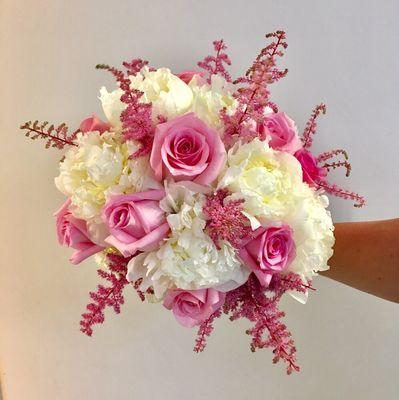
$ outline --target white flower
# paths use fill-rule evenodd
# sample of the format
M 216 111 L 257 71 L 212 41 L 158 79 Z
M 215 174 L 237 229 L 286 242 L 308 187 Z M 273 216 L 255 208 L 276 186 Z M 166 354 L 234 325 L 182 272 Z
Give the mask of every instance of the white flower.
M 244 199 L 244 210 L 243 214 L 249 218 L 252 228 L 255 229 L 264 224 L 279 222 L 287 224 L 293 229 L 296 248 L 296 257 L 285 272 L 294 272 L 300 275 L 305 282 L 318 272 L 329 268 L 327 263 L 333 252 L 332 248 L 334 243 L 333 228 L 330 212 L 325 208 L 329 205 L 327 197 L 314 190 L 302 181 L 302 173 L 300 164 L 292 155 L 269 148 L 266 142 L 255 139 L 251 142 L 246 144 L 238 144 L 229 151 L 228 158 L 228 166 L 219 183 L 219 187 L 227 187 L 232 193 L 231 198 L 239 198 Z M 296 292 L 291 294 L 297 299 L 304 302 L 307 296 L 299 296 Z
M 120 130 L 122 126 L 120 119 L 120 115 L 122 111 L 126 108 L 126 104 L 122 103 L 120 99 L 123 93 L 122 89 L 117 89 L 109 93 L 106 88 L 102 87 L 100 90 L 100 96 L 99 98 L 101 102 L 104 113 L 109 123 L 110 123 L 114 130 Z
M 333 253 L 334 237 L 333 233 L 334 228 L 330 213 L 326 208 L 328 205 L 328 199 L 325 195 L 321 195 L 316 192 L 307 185 L 303 184 L 300 189 L 301 193 L 298 194 L 296 211 L 284 220 L 293 228 L 297 255 L 289 267 L 289 271 L 297 273 L 305 279 L 309 279 L 319 271 L 324 271 L 329 269 L 328 262 Z
M 218 185 L 219 188 L 226 187 L 233 192 L 232 198 L 241 198 L 245 200 L 244 205 L 245 215 L 249 217 L 253 228 L 256 229 L 259 225 L 252 216 L 264 221 L 277 220 L 295 210 L 295 192 L 302 184 L 302 173 L 300 164 L 292 155 L 271 149 L 266 142 L 255 139 L 247 144 L 238 143 L 228 152 L 228 166 Z
M 172 119 L 191 111 L 210 126 L 216 129 L 221 129 L 220 112 L 224 107 L 229 115 L 237 108 L 237 100 L 232 96 L 235 90 L 234 85 L 228 82 L 222 77 L 218 75 L 212 75 L 210 84 L 206 83 L 200 76 L 195 76 L 188 85 L 166 68 L 160 68 L 152 72 L 148 67 L 144 67 L 136 76 L 130 76 L 132 88 L 140 90 L 143 94 L 139 101 L 152 104 L 152 119 L 155 124 L 158 120 L 158 115 L 162 115 L 168 119 Z M 123 92 L 120 88 L 110 92 L 103 86 L 100 90 L 100 98 L 104 112 L 114 130 L 120 130 L 122 126 L 120 119 L 120 114 L 127 106 L 119 100 Z
M 158 293 L 162 292 L 159 288 L 175 287 L 190 290 L 208 287 L 213 287 L 223 291 L 230 290 L 243 284 L 247 279 L 249 275 L 248 269 L 242 265 L 236 256 L 234 248 L 228 242 L 221 242 L 219 250 L 204 230 L 206 223 L 202 211 L 205 196 L 201 193 L 195 192 L 182 184 L 173 183 L 166 187 L 167 196 L 161 203 L 161 207 L 169 213 L 167 220 L 171 228 L 171 235 L 160 247 L 158 251 L 149 252 L 131 264 L 131 275 L 136 270 L 141 272 L 145 271 L 146 284 L 157 287 Z
M 210 126 L 219 129 L 222 125 L 220 119 L 220 111 L 225 107 L 228 114 L 232 114 L 237 106 L 237 101 L 233 96 L 234 90 L 234 85 L 230 84 L 222 77 L 218 75 L 211 75 L 211 84 L 203 83 L 203 79 L 197 75 L 190 81 L 189 85 L 193 92 L 193 101 L 191 109 L 196 115 Z
M 147 259 L 150 254 L 150 257 L 152 253 L 141 253 L 131 259 L 128 264 L 128 272 L 126 278 L 129 282 L 135 282 L 140 279 L 142 280 L 139 289 L 145 293 L 149 288 L 153 288 L 155 300 L 161 300 L 169 288 L 173 287 L 173 282 L 166 276 L 162 276 L 154 278 L 154 270 L 148 267 L 149 261 Z
M 109 265 L 107 254 L 107 252 L 106 251 L 102 251 L 97 253 L 93 256 L 95 263 L 99 269 L 106 270 L 108 269 Z
M 66 154 L 64 159 L 60 164 L 60 174 L 55 180 L 55 184 L 60 191 L 71 198 L 72 202 L 71 210 L 76 217 L 97 223 L 101 222 L 100 215 L 101 209 L 110 195 L 141 190 L 152 185 L 148 158 L 129 160 L 132 145 L 127 143 L 122 144 L 117 134 L 106 132 L 100 135 L 97 131 L 86 134 L 79 134 L 77 140 L 78 147 L 72 147 Z
M 148 67 L 144 67 L 137 75 L 130 77 L 131 81 L 131 87 L 139 90 L 143 92 L 141 101 L 152 104 L 152 113 L 153 121 L 156 122 L 158 115 L 162 115 L 168 119 L 172 119 L 177 116 L 186 113 L 192 105 L 193 95 L 191 90 L 188 85 L 175 75 L 167 68 L 160 68 L 154 71 L 150 71 Z

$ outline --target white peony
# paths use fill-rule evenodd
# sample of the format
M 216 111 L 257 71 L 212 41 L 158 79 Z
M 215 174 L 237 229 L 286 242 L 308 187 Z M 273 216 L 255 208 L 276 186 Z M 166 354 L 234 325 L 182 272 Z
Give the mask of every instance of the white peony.
M 110 195 L 138 191 L 156 184 L 151 179 L 151 172 L 147 158 L 143 157 L 135 160 L 129 160 L 129 156 L 133 150 L 132 144 L 126 143 L 122 144 L 117 134 L 106 132 L 101 135 L 97 132 L 92 132 L 88 134 L 79 134 L 77 140 L 78 147 L 73 147 L 69 149 L 60 165 L 60 174 L 55 180 L 55 184 L 60 191 L 71 198 L 72 202 L 71 210 L 76 217 L 92 222 L 99 223 L 101 209 Z
M 122 124 L 120 120 L 120 115 L 122 111 L 126 108 L 126 104 L 122 103 L 120 99 L 123 93 L 122 89 L 117 89 L 109 93 L 106 88 L 102 87 L 100 90 L 100 96 L 99 98 L 101 102 L 104 113 L 109 123 L 110 123 L 114 130 L 119 130 L 122 128 Z
M 305 279 L 310 279 L 318 271 L 324 271 L 329 269 L 328 262 L 333 253 L 332 249 L 335 241 L 333 232 L 334 228 L 330 212 L 326 209 L 328 205 L 328 200 L 327 196 L 318 194 L 306 184 L 303 184 L 298 195 L 295 214 L 289 215 L 285 220 L 293 229 L 297 253 L 288 270 L 297 273 Z
M 131 87 L 139 90 L 143 92 L 141 99 L 144 102 L 150 102 L 152 105 L 152 113 L 153 121 L 157 122 L 158 115 L 162 115 L 168 119 L 172 119 L 189 111 L 193 100 L 193 94 L 188 85 L 175 75 L 167 68 L 160 68 L 154 71 L 150 70 L 148 67 L 144 67 L 137 75 L 130 77 L 131 81 Z
M 228 114 L 232 114 L 237 106 L 237 100 L 232 96 L 235 90 L 234 85 L 228 82 L 222 77 L 218 75 L 211 75 L 211 84 L 204 83 L 202 78 L 197 75 L 190 81 L 189 85 L 193 92 L 193 101 L 191 109 L 196 115 L 210 126 L 216 129 L 221 128 L 222 124 L 220 118 L 220 111 L 225 107 Z
M 222 242 L 219 250 L 204 230 L 206 223 L 202 211 L 205 196 L 201 193 L 196 193 L 182 184 L 173 183 L 166 187 L 167 195 L 161 203 L 161 207 L 169 213 L 167 220 L 171 228 L 171 235 L 161 246 L 159 250 L 140 255 L 139 259 L 134 258 L 129 266 L 130 277 L 139 275 L 138 271 L 145 272 L 145 285 L 156 287 L 159 295 L 164 292 L 159 288 L 165 289 L 169 287 L 191 290 L 206 287 L 213 287 L 223 291 L 230 290 L 241 285 L 247 280 L 249 273 L 248 269 L 242 265 L 236 256 L 234 248 L 228 242 Z
M 219 183 L 218 188 L 226 187 L 233 193 L 232 198 L 241 198 L 245 200 L 244 205 L 245 214 L 250 218 L 253 229 L 257 228 L 260 224 L 250 216 L 256 217 L 262 222 L 279 219 L 294 211 L 296 202 L 295 195 L 297 188 L 302 186 L 302 171 L 299 162 L 290 154 L 273 150 L 268 146 L 267 142 L 255 139 L 246 144 L 238 143 L 229 151 L 228 156 L 227 168 Z
M 246 144 L 238 144 L 229 151 L 228 158 L 228 166 L 219 183 L 219 187 L 227 187 L 232 193 L 231 198 L 239 198 L 244 199 L 244 210 L 243 214 L 249 218 L 253 229 L 265 224 L 275 221 L 287 224 L 293 229 L 296 248 L 296 256 L 286 272 L 294 272 L 300 275 L 305 282 L 318 272 L 329 268 L 327 263 L 333 252 L 332 248 L 334 244 L 333 225 L 330 213 L 327 209 L 328 203 L 328 198 L 315 191 L 302 181 L 302 173 L 300 164 L 292 155 L 270 149 L 266 143 L 256 139 Z M 306 295 L 299 295 L 293 291 L 292 296 L 302 302 L 306 301 Z
M 229 115 L 237 108 L 237 100 L 232 96 L 235 90 L 234 85 L 228 82 L 222 77 L 218 75 L 212 75 L 210 84 L 206 83 L 200 76 L 195 76 L 188 85 L 166 68 L 160 68 L 154 71 L 145 66 L 137 75 L 131 77 L 131 87 L 144 92 L 140 101 L 152 103 L 152 118 L 155 125 L 158 120 L 158 115 L 162 115 L 168 119 L 172 119 L 188 112 L 193 112 L 210 126 L 218 130 L 223 126 L 220 117 L 220 112 L 224 107 Z M 104 113 L 114 130 L 120 130 L 122 126 L 120 119 L 120 114 L 127 106 L 119 100 L 123 92 L 120 88 L 110 92 L 103 86 L 100 90 L 100 99 Z

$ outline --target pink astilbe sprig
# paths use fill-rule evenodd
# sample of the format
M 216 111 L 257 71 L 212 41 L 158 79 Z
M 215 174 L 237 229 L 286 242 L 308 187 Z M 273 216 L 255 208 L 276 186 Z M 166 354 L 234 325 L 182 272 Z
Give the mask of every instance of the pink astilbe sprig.
M 270 101 L 269 85 L 277 81 L 286 75 L 288 71 L 287 69 L 281 70 L 277 69 L 277 57 L 283 57 L 283 50 L 287 47 L 285 31 L 277 31 L 272 33 L 267 34 L 266 38 L 271 40 L 270 44 L 263 48 L 244 76 L 237 79 L 233 82 L 240 87 L 235 94 L 238 104 L 235 112 L 231 116 L 224 108 L 221 112 L 221 118 L 224 124 L 224 128 L 225 132 L 224 139 L 227 146 L 231 146 L 234 142 L 240 139 L 246 141 L 250 140 L 259 135 L 255 128 L 257 124 L 262 124 L 264 120 L 264 107 L 271 107 L 274 111 L 278 111 L 276 104 Z
M 213 325 L 214 321 L 222 315 L 222 308 L 220 308 L 214 312 L 211 316 L 200 325 L 198 330 L 197 335 L 196 343 L 194 348 L 194 352 L 198 353 L 204 351 L 205 348 L 207 343 L 207 337 L 209 337 L 212 333 L 214 329 Z
M 210 83 L 212 75 L 219 75 L 225 78 L 227 82 L 231 82 L 231 77 L 226 68 L 225 65 L 231 66 L 231 61 L 229 57 L 225 52 L 227 47 L 222 39 L 218 41 L 214 41 L 213 44 L 216 55 L 214 56 L 207 56 L 201 61 L 196 64 L 200 67 L 205 70 L 209 73 L 208 82 Z
M 335 184 L 331 184 L 323 180 L 324 181 L 320 181 L 316 182 L 316 183 L 318 187 L 323 189 L 328 193 L 337 197 L 344 198 L 342 199 L 348 200 L 352 200 L 354 203 L 354 207 L 358 208 L 363 207 L 366 203 L 365 198 L 362 196 L 354 192 L 340 188 Z
M 250 238 L 252 231 L 247 217 L 243 216 L 243 200 L 225 200 L 231 193 L 226 189 L 220 189 L 214 194 L 207 196 L 203 211 L 207 221 L 207 232 L 217 247 L 218 247 L 221 240 L 228 241 L 233 247 L 238 248 L 244 238 Z
M 273 364 L 281 360 L 286 363 L 287 369 L 287 374 L 300 370 L 296 360 L 296 350 L 292 336 L 285 324 L 281 321 L 285 314 L 284 312 L 279 310 L 278 305 L 282 295 L 288 290 L 294 290 L 303 293 L 311 286 L 303 284 L 299 276 L 292 274 L 282 277 L 274 276 L 270 286 L 266 289 L 262 287 L 253 275 L 250 276 L 246 284 L 226 294 L 226 299 L 223 309 L 224 313 L 230 315 L 230 320 L 234 321 L 240 318 L 245 318 L 254 323 L 253 327 L 247 330 L 247 334 L 252 337 L 250 345 L 251 351 L 256 351 L 257 349 L 272 348 L 274 353 Z
M 347 161 L 349 159 L 348 154 L 345 150 L 341 149 L 334 149 L 336 150 L 332 150 L 324 152 L 317 156 L 316 160 L 319 163 L 327 161 L 336 156 L 343 155 L 345 161 L 346 160 Z
M 140 59 L 133 59 L 132 61 L 128 62 L 123 62 L 122 64 L 125 68 L 128 76 L 134 76 L 138 74 L 141 70 L 144 67 L 149 65 L 148 61 Z
M 344 160 L 346 161 L 336 161 L 329 163 L 325 163 L 321 166 L 324 168 L 329 172 L 331 170 L 338 169 L 336 168 L 344 167 L 346 170 L 346 177 L 349 177 L 351 170 L 351 165 L 348 161 Z
M 135 75 L 149 62 L 139 59 L 135 59 L 129 63 L 125 62 L 123 64 L 127 71 L 126 73 L 108 65 L 104 64 L 100 64 L 95 67 L 98 69 L 103 69 L 112 73 L 123 92 L 121 97 L 121 101 L 126 104 L 126 108 L 122 112 L 120 117 L 122 124 L 122 132 L 124 140 L 134 140 L 138 142 L 141 147 L 130 157 L 139 157 L 147 154 L 151 151 L 154 134 L 154 128 L 152 122 L 152 107 L 150 103 L 141 102 L 140 99 L 143 94 L 141 91 L 131 88 L 131 82 L 129 76 Z
M 349 161 L 347 152 L 342 149 L 337 149 L 325 152 L 324 152 L 314 158 L 318 167 L 328 172 L 341 167 L 345 169 L 345 174 L 348 178 L 351 172 L 351 165 Z M 326 177 L 320 177 L 314 181 L 314 187 L 321 189 L 334 196 L 353 201 L 355 207 L 363 207 L 366 203 L 364 197 L 355 192 L 343 189 L 334 184 L 329 183 Z M 327 113 L 325 104 L 321 103 L 314 108 L 306 125 L 301 139 L 304 148 L 308 150 L 310 149 L 313 143 L 313 138 L 317 130 L 317 119 L 319 115 Z
M 78 146 L 74 142 L 79 131 L 79 129 L 71 133 L 69 133 L 67 125 L 64 123 L 62 123 L 57 126 L 48 123 L 47 121 L 40 123 L 37 120 L 33 122 L 29 121 L 20 126 L 20 129 L 25 131 L 25 136 L 31 138 L 32 140 L 39 139 L 45 139 L 45 148 L 49 148 L 51 147 L 59 149 L 64 149 L 65 146 Z
M 121 307 L 124 303 L 123 289 L 130 283 L 126 280 L 127 264 L 129 260 L 121 256 L 114 254 L 107 254 L 109 264 L 107 270 L 98 269 L 97 274 L 109 284 L 106 286 L 100 284 L 95 292 L 90 292 L 90 297 L 92 301 L 86 306 L 87 312 L 83 313 L 80 323 L 80 330 L 88 336 L 92 336 L 93 332 L 93 325 L 98 324 L 102 324 L 104 321 L 104 312 L 107 307 L 112 308 L 116 314 L 120 313 Z
M 303 147 L 306 148 L 310 148 L 313 142 L 313 137 L 316 132 L 317 128 L 317 119 L 320 114 L 325 114 L 326 112 L 326 106 L 323 102 L 314 108 L 310 117 L 305 127 L 304 131 L 302 135 L 302 139 Z

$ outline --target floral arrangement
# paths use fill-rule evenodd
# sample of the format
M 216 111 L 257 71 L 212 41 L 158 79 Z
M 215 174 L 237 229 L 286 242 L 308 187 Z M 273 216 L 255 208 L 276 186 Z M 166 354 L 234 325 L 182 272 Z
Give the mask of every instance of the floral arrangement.
M 203 352 L 215 319 L 226 313 L 232 321 L 246 317 L 253 325 L 246 333 L 251 337 L 250 349 L 273 348 L 273 362 L 284 360 L 288 373 L 299 370 L 296 360 L 296 350 L 290 333 L 282 321 L 284 314 L 278 307 L 280 298 L 287 293 L 304 304 L 312 287 L 311 280 L 320 271 L 328 269 L 327 263 L 333 252 L 334 234 L 326 193 L 353 200 L 356 207 L 364 206 L 364 199 L 355 193 L 341 189 L 327 180 L 328 171 L 342 166 L 349 176 L 350 168 L 346 151 L 339 149 L 313 156 L 311 149 L 318 116 L 326 111 L 324 103 L 315 108 L 301 137 L 294 122 L 271 101 L 269 87 L 288 73 L 276 66 L 287 45 L 283 30 L 266 35 L 268 42 L 245 74 L 233 81 L 226 68 L 231 64 L 223 40 L 213 42 L 215 54 L 198 63 L 199 70 L 174 74 L 169 69 L 149 67 L 148 62 L 138 59 L 123 63 L 123 71 L 100 63 L 96 68 L 108 71 L 116 78 L 117 88 L 110 92 L 104 87 L 99 91 L 106 122 L 94 115 L 84 120 L 76 131 L 70 132 L 64 123 L 56 127 L 47 123 L 28 122 L 21 126 L 28 137 L 45 139 L 46 147 L 66 149 L 55 184 L 68 199 L 55 214 L 58 240 L 60 244 L 76 249 L 69 261 L 76 265 L 92 255 L 99 268 L 98 275 L 106 282 L 90 293 L 90 301 L 80 323 L 81 331 L 91 337 L 94 325 L 104 321 L 104 311 L 108 306 L 118 314 L 124 301 L 123 290 L 133 286 L 142 301 L 161 302 L 184 327 L 199 327 L 194 351 Z

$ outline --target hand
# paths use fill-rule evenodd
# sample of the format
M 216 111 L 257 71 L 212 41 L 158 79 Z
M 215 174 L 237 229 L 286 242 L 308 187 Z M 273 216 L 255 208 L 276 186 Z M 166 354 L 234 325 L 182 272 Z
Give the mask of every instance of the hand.
M 329 262 L 330 269 L 321 274 L 355 288 L 388 300 L 399 303 L 399 219 L 383 221 L 361 222 L 339 223 L 335 225 L 335 232 L 336 242 L 334 248 L 334 254 Z

